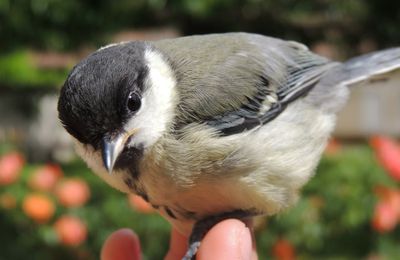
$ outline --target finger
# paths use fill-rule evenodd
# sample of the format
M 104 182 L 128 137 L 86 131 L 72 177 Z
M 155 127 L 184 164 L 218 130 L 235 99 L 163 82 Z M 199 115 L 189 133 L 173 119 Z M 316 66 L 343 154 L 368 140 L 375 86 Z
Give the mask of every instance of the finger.
M 252 240 L 252 255 L 251 259 L 254 260 L 258 260 L 258 256 L 256 246 L 256 240 L 254 232 L 253 218 L 247 218 L 249 219 L 242 220 L 247 227 L 249 228 Z
M 182 259 L 186 252 L 188 245 L 188 238 L 180 233 L 175 229 L 172 229 L 171 233 L 170 244 L 169 250 L 164 260 L 173 260 Z
M 254 232 L 253 226 L 251 223 L 251 226 L 247 226 L 250 228 L 252 239 L 252 255 L 251 259 L 254 260 L 258 260 L 258 257 L 256 245 L 256 240 Z
M 124 260 L 128 259 L 133 260 L 140 260 L 141 258 L 140 242 L 136 234 L 132 230 L 128 229 L 120 229 L 120 230 L 113 232 L 107 239 L 103 245 L 101 252 L 101 260 Z
M 225 260 L 232 259 L 249 260 L 256 259 L 255 249 L 253 246 L 251 230 L 242 222 L 236 219 L 229 219 L 221 222 L 216 225 L 207 233 L 202 242 L 197 255 L 197 260 L 216 259 Z

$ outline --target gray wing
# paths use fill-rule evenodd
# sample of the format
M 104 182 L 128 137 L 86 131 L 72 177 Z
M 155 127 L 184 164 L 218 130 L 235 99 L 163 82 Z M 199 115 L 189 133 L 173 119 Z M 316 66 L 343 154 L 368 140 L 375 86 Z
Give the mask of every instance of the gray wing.
M 294 66 L 287 66 L 287 77 L 280 83 L 275 92 L 267 92 L 268 80 L 264 80 L 264 84 L 265 88 L 260 88 L 259 92 L 255 96 L 249 97 L 247 102 L 243 104 L 240 109 L 233 111 L 226 112 L 225 114 L 214 117 L 205 121 L 207 125 L 211 126 L 219 131 L 223 135 L 229 135 L 239 133 L 267 123 L 275 118 L 292 102 L 301 97 L 306 95 L 313 87 L 319 83 L 324 74 L 332 68 L 338 65 L 325 59 L 305 51 L 297 57 L 299 62 Z M 302 54 L 305 56 L 301 58 Z
M 306 94 L 320 79 L 325 72 L 338 64 L 311 53 L 306 47 L 301 44 L 253 34 L 234 33 L 203 36 L 185 37 L 178 40 L 159 42 L 155 44 L 169 59 L 177 74 L 181 101 L 179 105 L 177 129 L 193 122 L 194 123 L 206 124 L 214 128 L 223 135 L 229 135 L 245 131 L 266 123 L 280 114 L 289 103 Z

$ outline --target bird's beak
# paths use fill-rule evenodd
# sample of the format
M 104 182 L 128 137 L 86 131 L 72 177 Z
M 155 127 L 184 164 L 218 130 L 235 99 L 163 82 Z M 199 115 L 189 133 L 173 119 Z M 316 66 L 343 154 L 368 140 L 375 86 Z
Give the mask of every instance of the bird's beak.
M 112 173 L 114 166 L 119 156 L 124 149 L 126 143 L 132 135 L 133 135 L 137 132 L 137 128 L 132 131 L 128 132 L 125 131 L 119 134 L 112 137 L 108 136 L 105 136 L 102 141 L 102 156 L 103 162 L 105 167 L 109 173 L 110 174 Z

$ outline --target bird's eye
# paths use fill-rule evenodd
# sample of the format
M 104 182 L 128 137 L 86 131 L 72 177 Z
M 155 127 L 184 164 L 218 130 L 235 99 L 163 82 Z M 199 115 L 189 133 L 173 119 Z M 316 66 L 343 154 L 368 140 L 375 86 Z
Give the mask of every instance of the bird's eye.
M 135 92 L 131 92 L 128 97 L 127 103 L 127 107 L 129 111 L 134 112 L 138 111 L 140 109 L 141 105 L 141 99 L 139 95 Z

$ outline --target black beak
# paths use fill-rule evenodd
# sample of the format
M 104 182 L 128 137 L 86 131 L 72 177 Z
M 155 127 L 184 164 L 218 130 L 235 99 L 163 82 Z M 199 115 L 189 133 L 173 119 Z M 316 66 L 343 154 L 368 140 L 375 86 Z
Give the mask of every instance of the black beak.
M 112 137 L 108 136 L 105 136 L 102 141 L 102 155 L 103 163 L 109 174 L 112 174 L 113 169 L 116 162 L 119 156 L 124 149 L 127 141 L 133 135 L 138 131 L 135 128 L 133 131 L 129 132 L 124 132 L 120 134 L 116 135 Z

